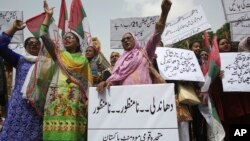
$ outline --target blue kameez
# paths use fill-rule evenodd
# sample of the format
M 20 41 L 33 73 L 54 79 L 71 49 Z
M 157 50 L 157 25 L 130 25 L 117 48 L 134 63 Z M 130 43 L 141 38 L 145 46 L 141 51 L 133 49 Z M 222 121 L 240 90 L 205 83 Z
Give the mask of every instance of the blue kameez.
M 10 49 L 8 47 L 9 42 L 10 44 L 11 37 L 5 34 L 6 33 L 1 33 L 0 36 L 0 56 L 1 56 L 8 62 L 13 66 L 16 68 L 16 75 L 15 84 L 12 95 L 9 102 L 7 112 L 6 118 L 4 122 L 2 131 L 0 133 L 0 141 L 37 141 L 41 140 L 42 136 L 41 128 L 42 129 L 41 125 L 42 121 L 41 117 L 38 116 L 35 111 L 31 106 L 26 100 L 22 98 L 22 94 L 21 91 L 24 81 L 29 70 L 29 69 L 33 63 L 31 62 L 26 61 L 22 56 L 14 52 Z

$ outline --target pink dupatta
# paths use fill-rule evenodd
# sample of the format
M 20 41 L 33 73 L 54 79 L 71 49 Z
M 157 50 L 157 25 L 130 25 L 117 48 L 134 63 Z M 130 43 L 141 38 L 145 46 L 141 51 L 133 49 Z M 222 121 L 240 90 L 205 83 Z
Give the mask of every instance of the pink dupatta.
M 143 56 L 140 52 L 140 48 L 141 50 L 143 46 L 142 45 L 135 36 L 131 33 L 130 33 L 133 37 L 135 42 L 135 46 L 132 50 L 128 51 L 125 51 L 122 55 L 117 61 L 115 66 L 114 67 L 112 71 L 112 74 L 107 81 L 112 82 L 117 82 L 125 80 L 132 72 L 134 72 L 139 65 Z

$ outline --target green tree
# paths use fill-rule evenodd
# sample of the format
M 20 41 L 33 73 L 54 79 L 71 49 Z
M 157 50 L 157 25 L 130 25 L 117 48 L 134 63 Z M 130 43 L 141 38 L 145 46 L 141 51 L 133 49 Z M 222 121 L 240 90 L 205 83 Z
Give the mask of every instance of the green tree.
M 230 29 L 230 24 L 229 23 L 225 23 L 223 26 L 216 31 L 216 34 L 218 38 L 224 38 L 229 40 L 230 41 L 231 40 Z
M 201 49 L 203 50 L 204 45 L 203 40 L 203 32 L 199 33 L 188 38 L 184 40 L 178 42 L 174 44 L 174 47 L 179 48 L 189 49 L 188 46 L 189 48 L 189 44 L 195 41 L 197 41 L 201 43 Z M 210 42 L 214 34 L 213 31 L 208 31 Z

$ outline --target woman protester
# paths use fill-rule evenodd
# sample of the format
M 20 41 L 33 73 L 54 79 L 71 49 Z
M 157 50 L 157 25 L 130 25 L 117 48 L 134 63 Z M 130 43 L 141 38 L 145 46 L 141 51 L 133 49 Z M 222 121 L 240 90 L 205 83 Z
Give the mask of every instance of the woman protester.
M 6 118 L 4 122 L 2 131 L 0 133 L 0 141 L 18 141 L 22 140 L 29 141 L 40 140 L 42 136 L 41 131 L 41 118 L 37 115 L 35 111 L 29 104 L 26 100 L 22 98 L 22 94 L 21 90 L 24 84 L 23 83 L 27 76 L 29 78 L 28 72 L 32 72 L 34 64 L 37 58 L 41 45 L 40 41 L 34 37 L 30 37 L 25 40 L 24 45 L 26 53 L 27 55 L 23 56 L 12 51 L 8 46 L 13 36 L 16 31 L 24 29 L 24 25 L 22 21 L 16 20 L 10 28 L 6 31 L 0 34 L 0 56 L 2 57 L 9 63 L 16 68 L 16 73 L 15 84 L 12 95 L 8 103 L 8 106 Z
M 86 140 L 87 132 L 87 108 L 88 88 L 92 83 L 91 73 L 88 61 L 81 53 L 79 39 L 75 33 L 71 32 L 66 33 L 63 38 L 63 42 L 65 50 L 60 50 L 60 47 L 56 46 L 49 37 L 48 32 L 48 26 L 53 14 L 53 8 L 50 9 L 46 1 L 44 1 L 44 8 L 46 15 L 41 28 L 41 37 L 45 45 L 43 49 L 36 67 L 37 72 L 33 74 L 29 84 L 31 89 L 27 89 L 27 95 L 29 100 L 36 109 L 39 114 L 43 115 L 43 140 L 71 141 Z
M 223 92 L 223 88 L 221 79 L 224 75 L 224 73 L 222 69 L 220 74 L 221 75 L 217 77 L 212 83 L 209 90 L 209 93 L 211 97 L 214 102 L 219 117 L 226 133 L 225 141 L 229 140 L 229 129 L 230 125 L 235 124 L 250 124 L 250 107 L 249 100 L 250 102 L 249 92 Z M 230 43 L 228 39 L 222 38 L 217 40 L 218 43 L 219 51 L 224 53 L 233 51 Z
M 209 66 L 207 65 L 209 65 L 208 62 L 208 53 L 205 51 L 201 51 L 201 55 L 200 53 L 201 59 L 201 65 L 202 63 L 201 68 L 204 76 L 205 76 L 207 71 L 208 71 Z
M 120 85 L 143 84 L 151 84 L 152 82 L 149 72 L 148 67 L 149 67 L 149 63 L 147 58 L 153 59 L 154 55 L 155 55 L 156 45 L 161 39 L 161 36 L 164 30 L 167 17 L 171 7 L 172 3 L 170 0 L 163 0 L 161 5 L 162 13 L 161 13 L 159 21 L 156 23 L 155 30 L 153 34 L 148 41 L 145 46 L 142 46 L 141 44 L 132 33 L 125 33 L 122 38 L 121 42 L 124 50 L 124 52 L 120 57 L 116 63 L 112 71 L 112 73 L 108 80 L 106 82 L 102 82 L 98 85 L 97 90 L 97 91 L 101 93 L 103 92 L 105 87 L 107 86 L 114 85 Z
M 93 85 L 95 86 L 101 81 L 100 78 L 98 69 L 98 65 L 99 61 L 98 58 L 98 52 L 97 48 L 93 46 L 89 46 L 89 48 L 88 46 L 85 52 L 85 55 L 88 60 L 90 64 L 91 71 L 93 80 Z
M 120 53 L 118 52 L 112 52 L 110 56 L 111 70 L 112 70 L 115 65 L 115 64 L 119 58 L 120 57 Z
M 99 40 L 95 37 L 96 38 L 92 38 L 93 44 L 95 46 L 91 46 L 87 47 L 86 52 L 85 50 L 85 55 L 88 60 L 90 64 L 93 80 L 93 86 L 97 86 L 101 81 L 103 81 L 102 75 L 103 71 L 108 70 L 110 69 L 110 65 L 108 61 L 106 59 L 102 53 L 100 49 L 101 49 Z
M 192 123 L 193 139 L 196 140 L 200 141 L 207 140 L 207 124 L 205 119 L 200 112 L 198 105 L 193 105 L 195 106 L 191 106 L 191 114 L 193 119 Z M 200 53 L 201 55 L 201 43 L 198 41 L 194 41 L 189 45 L 189 49 L 193 51 L 196 57 L 201 68 L 202 70 L 202 59 Z M 201 86 L 200 85 L 198 82 L 193 82 L 194 89 L 197 95 L 200 93 Z

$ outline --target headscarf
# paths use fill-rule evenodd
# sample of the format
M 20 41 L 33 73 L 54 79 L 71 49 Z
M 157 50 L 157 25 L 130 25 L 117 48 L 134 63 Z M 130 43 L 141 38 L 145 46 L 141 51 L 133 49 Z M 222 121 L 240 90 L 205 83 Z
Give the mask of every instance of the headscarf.
M 36 56 L 32 55 L 25 50 L 25 52 L 24 59 L 29 62 L 32 62 L 33 63 L 29 69 L 24 82 L 22 87 L 21 92 L 23 93 L 22 97 L 26 99 L 27 98 L 26 91 L 27 93 L 27 89 L 30 79 L 31 76 L 35 66 L 35 62 L 37 61 L 38 57 L 39 56 Z
M 141 62 L 143 55 L 140 50 L 141 50 L 143 46 L 142 45 L 138 40 L 133 34 L 129 32 L 133 37 L 135 42 L 135 45 L 133 49 L 129 51 L 127 51 L 125 50 L 124 52 L 117 61 L 112 71 L 112 74 L 107 81 L 112 82 L 122 81 L 126 79 L 132 72 L 134 72 Z
M 21 89 L 21 93 L 23 93 L 22 97 L 26 99 L 27 98 L 26 91 L 27 93 L 27 89 L 30 79 L 31 76 L 35 66 L 35 62 L 37 61 L 38 57 L 38 56 L 31 55 L 27 50 L 28 42 L 32 39 L 36 39 L 39 44 L 41 44 L 40 40 L 34 37 L 29 37 L 25 40 L 24 44 L 25 50 L 25 55 L 23 56 L 26 61 L 29 62 L 33 63 L 29 69 L 27 74 L 25 80 Z
M 246 37 L 240 41 L 238 48 L 238 52 L 250 52 L 250 45 L 248 45 L 247 41 L 248 37 Z
M 94 46 L 98 53 L 96 60 L 98 64 L 102 64 L 102 66 L 106 69 L 108 69 L 112 66 L 110 64 L 103 54 L 101 50 L 101 43 L 97 37 L 92 37 L 92 41 Z
M 94 51 L 94 56 L 93 58 L 89 60 L 92 76 L 101 77 L 102 73 L 102 72 L 99 67 L 100 67 L 100 65 L 105 69 L 103 70 L 107 70 L 110 69 L 110 65 L 107 60 L 101 52 L 99 52 L 95 46 L 90 46 L 87 48 L 92 48 Z M 98 82 L 94 82 L 94 86 L 95 86 L 100 83 Z
M 31 77 L 27 92 L 27 97 L 31 104 L 36 110 L 39 115 L 43 115 L 45 102 L 46 102 L 46 96 L 48 92 L 51 83 L 55 73 L 58 69 L 56 68 L 60 68 L 67 77 L 68 77 L 69 81 L 78 85 L 81 93 L 81 100 L 85 102 L 88 97 L 87 90 L 88 92 L 88 86 L 92 84 L 92 78 L 88 61 L 80 52 L 71 54 L 67 51 L 58 50 L 58 52 L 55 51 L 55 56 L 50 56 L 49 52 L 53 49 L 56 48 L 52 41 L 48 37 L 46 34 L 41 37 L 45 44 L 46 48 L 42 47 L 42 51 L 39 55 L 39 61 L 37 62 Z M 55 82 L 52 83 L 57 83 L 57 81 Z
M 98 74 L 97 61 L 98 51 L 94 46 L 90 46 L 87 48 L 92 48 L 94 50 L 94 54 L 93 58 L 87 60 L 89 60 L 91 70 L 92 76 L 97 76 Z

